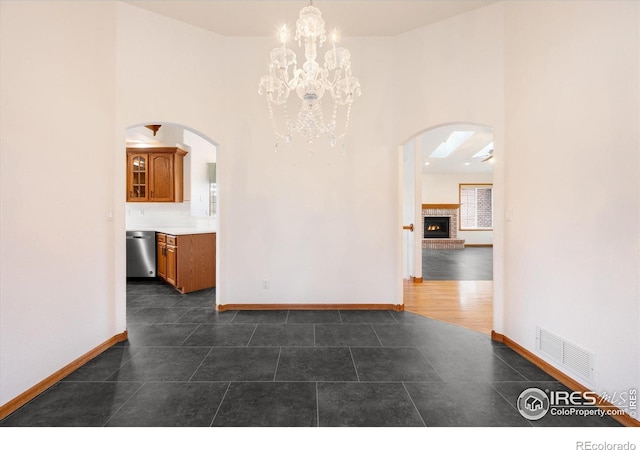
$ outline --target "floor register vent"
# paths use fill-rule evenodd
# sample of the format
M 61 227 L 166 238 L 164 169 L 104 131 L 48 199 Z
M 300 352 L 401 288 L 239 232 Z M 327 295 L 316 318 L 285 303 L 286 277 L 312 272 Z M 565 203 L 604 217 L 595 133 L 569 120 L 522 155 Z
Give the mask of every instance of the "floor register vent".
M 536 326 L 536 342 L 537 350 L 546 355 L 584 380 L 589 382 L 595 385 L 595 379 L 594 354 L 586 351 L 542 328 Z

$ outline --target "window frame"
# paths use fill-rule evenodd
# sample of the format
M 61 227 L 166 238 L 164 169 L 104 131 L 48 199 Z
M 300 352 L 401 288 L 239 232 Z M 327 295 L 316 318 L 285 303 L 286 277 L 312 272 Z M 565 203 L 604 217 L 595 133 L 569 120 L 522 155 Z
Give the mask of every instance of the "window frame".
M 459 192 L 459 216 L 458 225 L 459 231 L 493 231 L 494 213 L 494 192 L 493 183 L 459 183 L 458 194 Z M 462 200 L 462 188 L 475 188 L 480 189 L 490 187 L 491 191 L 491 227 L 485 227 L 467 228 L 463 227 L 462 220 L 462 209 L 463 205 Z M 477 207 L 476 208 L 476 223 L 477 221 Z M 477 200 L 475 205 L 477 206 Z

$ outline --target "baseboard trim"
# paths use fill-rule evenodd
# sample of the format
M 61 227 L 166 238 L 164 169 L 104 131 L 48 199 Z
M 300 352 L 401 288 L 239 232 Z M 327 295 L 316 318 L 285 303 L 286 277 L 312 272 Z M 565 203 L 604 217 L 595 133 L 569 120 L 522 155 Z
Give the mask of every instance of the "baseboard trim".
M 423 283 L 423 277 L 415 277 L 411 276 L 410 279 L 413 283 L 420 284 L 418 283 Z
M 235 310 L 389 310 L 399 312 L 404 310 L 404 304 L 400 305 L 388 304 L 226 304 L 215 306 L 219 312 Z
M 83 355 L 46 378 L 37 384 L 0 407 L 0 421 L 59 381 L 103 352 L 117 343 L 127 340 L 128 336 L 127 330 L 114 336 Z
M 579 391 L 583 392 L 592 390 L 587 388 L 565 374 L 506 336 L 492 330 L 491 335 L 492 340 L 504 344 L 548 374 L 574 391 Z M 629 427 L 640 427 L 640 422 L 629 415 L 625 411 L 624 415 L 616 415 L 611 417 L 623 425 Z M 608 409 L 614 408 L 619 409 L 614 405 L 598 396 L 598 404 L 604 406 Z
M 469 244 L 465 243 L 465 247 L 487 247 L 492 248 L 493 246 L 493 244 Z

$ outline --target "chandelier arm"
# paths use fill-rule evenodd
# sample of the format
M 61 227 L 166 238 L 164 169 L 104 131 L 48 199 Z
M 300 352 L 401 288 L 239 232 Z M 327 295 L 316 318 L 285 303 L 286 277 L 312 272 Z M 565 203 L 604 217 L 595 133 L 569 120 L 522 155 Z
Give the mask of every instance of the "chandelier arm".
M 329 80 L 327 79 L 328 84 L 326 86 L 327 90 L 329 90 L 333 97 L 335 90 L 335 88 L 339 81 L 344 78 L 337 71 L 334 74 L 333 80 Z
M 289 90 L 291 90 L 290 84 L 289 79 L 290 81 L 288 70 L 284 69 L 285 68 L 281 68 L 279 69 L 274 71 L 272 76 L 276 79 L 283 83 L 284 87 Z
M 300 68 L 294 68 L 294 70 L 291 79 L 289 80 L 284 81 L 286 86 L 289 90 L 294 91 L 297 87 L 302 79 L 304 74 L 304 70 Z

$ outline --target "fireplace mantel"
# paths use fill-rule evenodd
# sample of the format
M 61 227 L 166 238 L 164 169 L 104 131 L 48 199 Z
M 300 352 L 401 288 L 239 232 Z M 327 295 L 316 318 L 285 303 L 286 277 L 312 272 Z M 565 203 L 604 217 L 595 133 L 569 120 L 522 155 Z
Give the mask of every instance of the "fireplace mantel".
M 460 206 L 460 204 L 422 204 L 422 209 L 458 209 Z

